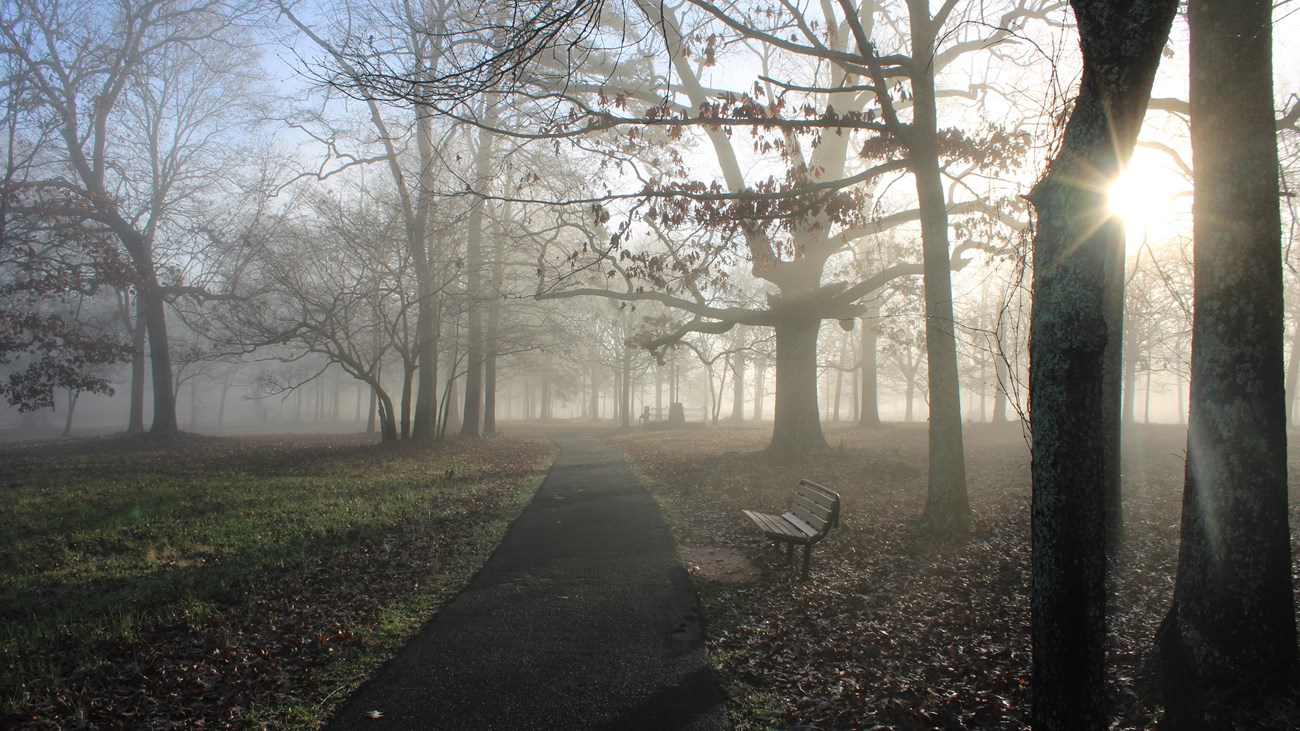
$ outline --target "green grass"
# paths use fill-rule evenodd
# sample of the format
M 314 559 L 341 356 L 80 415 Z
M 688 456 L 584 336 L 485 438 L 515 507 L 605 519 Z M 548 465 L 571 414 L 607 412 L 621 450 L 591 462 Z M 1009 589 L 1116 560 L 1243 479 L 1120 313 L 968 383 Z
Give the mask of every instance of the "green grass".
M 538 485 L 554 454 L 542 442 L 507 438 L 422 447 L 375 445 L 344 436 L 283 440 L 185 438 L 172 444 L 113 439 L 58 447 L 8 448 L 0 458 L 0 678 L 0 727 L 158 724 L 197 721 L 246 727 L 313 728 L 474 574 Z

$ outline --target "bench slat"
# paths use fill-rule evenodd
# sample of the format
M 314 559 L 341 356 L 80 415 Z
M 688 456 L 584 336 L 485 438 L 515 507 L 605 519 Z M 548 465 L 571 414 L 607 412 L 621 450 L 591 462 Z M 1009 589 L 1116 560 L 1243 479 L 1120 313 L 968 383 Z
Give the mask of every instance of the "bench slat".
M 768 514 L 745 510 L 744 514 L 762 530 L 767 534 L 785 539 L 796 539 L 801 541 L 807 537 L 793 525 L 780 517 Z
M 832 510 L 838 501 L 834 496 L 828 495 L 821 491 L 803 485 L 802 484 L 795 494 L 805 498 L 829 511 Z
M 793 514 L 801 521 L 809 526 L 815 533 L 819 533 L 823 531 L 828 523 L 827 518 L 820 516 L 813 512 L 808 510 L 797 502 L 791 507 L 787 514 Z
M 796 494 L 793 504 L 793 509 L 808 514 L 812 519 L 805 518 L 806 521 L 815 526 L 819 527 L 830 520 L 832 514 L 831 510 L 806 499 L 805 497 Z
M 787 521 L 809 538 L 817 537 L 819 533 L 818 529 L 813 527 L 808 524 L 798 516 L 791 512 L 787 512 L 780 517 Z

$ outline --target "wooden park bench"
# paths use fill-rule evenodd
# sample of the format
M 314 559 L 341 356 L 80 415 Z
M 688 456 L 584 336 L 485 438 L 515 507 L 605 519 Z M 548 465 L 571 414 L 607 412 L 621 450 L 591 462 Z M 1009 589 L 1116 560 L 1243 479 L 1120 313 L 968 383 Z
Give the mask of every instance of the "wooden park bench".
M 787 544 L 787 562 L 792 561 L 794 546 L 799 543 L 804 547 L 801 580 L 807 579 L 809 572 L 811 546 L 826 537 L 830 530 L 838 525 L 840 506 L 840 497 L 838 493 L 812 481 L 804 479 L 800 481 L 794 493 L 790 508 L 780 516 L 748 510 L 742 512 L 778 546 L 782 543 Z

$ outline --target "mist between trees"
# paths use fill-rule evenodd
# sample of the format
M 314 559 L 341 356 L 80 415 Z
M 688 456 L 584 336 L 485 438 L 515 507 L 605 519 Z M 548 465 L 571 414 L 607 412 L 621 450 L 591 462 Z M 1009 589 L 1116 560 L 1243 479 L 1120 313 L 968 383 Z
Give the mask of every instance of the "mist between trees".
M 1269 408 L 1274 446 L 1293 410 L 1300 328 L 1280 297 L 1298 285 L 1292 255 L 1299 105 L 1265 58 L 1239 70 L 1242 99 L 1210 86 L 1227 104 L 1256 104 L 1257 179 L 1281 181 L 1279 191 L 1249 191 L 1218 206 L 1275 223 L 1230 235 L 1263 243 L 1230 259 L 1265 267 L 1239 273 L 1201 253 L 1206 216 L 1192 217 L 1192 182 L 1237 191 L 1231 160 L 1210 184 L 1196 174 L 1198 107 L 1183 100 L 1198 70 L 1196 18 L 1175 17 L 1176 3 L 1031 0 L 872 3 L 605 2 L 217 2 L 213 0 L 13 1 L 0 11 L 5 105 L 0 360 L 13 429 L 105 430 L 368 429 L 388 440 L 492 436 L 503 419 L 609 419 L 624 427 L 667 420 L 676 403 L 689 422 L 771 421 L 771 453 L 795 461 L 826 448 L 822 421 L 929 420 L 927 532 L 959 539 L 969 527 L 962 422 L 1020 420 L 1035 449 L 1035 526 L 1076 525 L 1077 541 L 1036 546 L 1042 588 L 1070 569 L 1052 556 L 1088 556 L 1087 584 L 1036 607 L 1039 628 L 1058 621 L 1065 633 L 1035 646 L 1052 668 L 1100 631 L 1105 539 L 1119 534 L 1117 436 L 1123 422 L 1183 420 L 1218 409 L 1198 403 L 1198 351 L 1218 359 L 1202 380 L 1264 372 L 1265 389 L 1217 397 Z M 1101 660 L 1083 657 L 1037 722 L 1062 729 L 1086 706 Z M 1201 283 L 1222 282 L 1220 328 L 1262 301 L 1255 341 L 1224 345 L 1201 320 Z M 1272 22 L 1291 23 L 1287 4 L 1257 7 L 1240 32 L 1268 39 Z M 1266 369 L 1232 360 L 1263 342 L 1273 354 Z M 1223 676 L 1198 665 L 1183 688 Z M 1055 613 L 1082 595 L 1086 618 Z M 1215 432 L 1231 452 L 1241 424 Z M 1087 498 L 1059 514 L 1052 495 Z M 1207 19 L 1204 45 L 1221 42 Z M 1118 201 L 1107 196 L 1127 166 Z

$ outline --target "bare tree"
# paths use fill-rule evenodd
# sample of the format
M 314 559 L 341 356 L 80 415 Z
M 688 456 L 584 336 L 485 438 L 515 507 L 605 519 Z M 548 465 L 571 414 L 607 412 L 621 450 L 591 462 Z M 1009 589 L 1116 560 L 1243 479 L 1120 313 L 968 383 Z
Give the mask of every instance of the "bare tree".
M 36 104 L 32 124 L 51 128 L 40 163 L 37 186 L 76 193 L 84 203 L 78 212 L 113 233 L 134 268 L 140 315 L 148 335 L 154 402 L 152 431 L 164 433 L 177 431 L 166 313 L 167 281 L 162 270 L 169 254 L 166 227 L 199 199 L 202 191 L 220 179 L 218 161 L 232 127 L 249 117 L 239 111 L 249 97 L 240 76 L 231 72 L 250 63 L 251 53 L 238 43 L 238 6 L 212 0 L 124 0 L 120 3 L 19 1 L 6 5 L 0 28 L 0 50 Z

